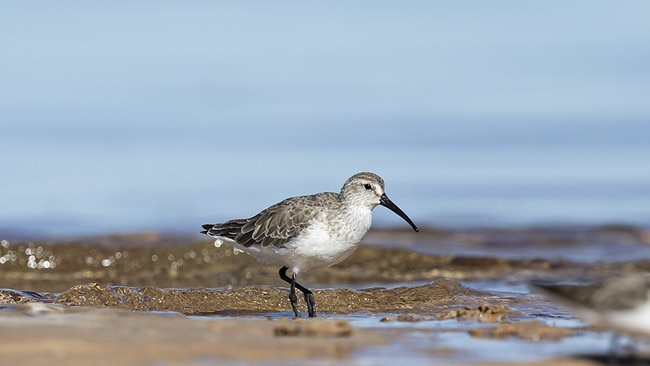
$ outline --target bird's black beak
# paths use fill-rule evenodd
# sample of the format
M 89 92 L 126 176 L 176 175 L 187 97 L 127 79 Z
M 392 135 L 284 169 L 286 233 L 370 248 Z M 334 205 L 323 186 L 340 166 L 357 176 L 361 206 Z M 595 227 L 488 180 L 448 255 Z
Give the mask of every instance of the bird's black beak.
M 380 204 L 385 207 L 386 207 L 398 215 L 411 225 L 411 226 L 416 232 L 420 232 L 416 226 L 408 216 L 396 205 L 391 201 L 385 193 L 381 195 L 380 200 Z

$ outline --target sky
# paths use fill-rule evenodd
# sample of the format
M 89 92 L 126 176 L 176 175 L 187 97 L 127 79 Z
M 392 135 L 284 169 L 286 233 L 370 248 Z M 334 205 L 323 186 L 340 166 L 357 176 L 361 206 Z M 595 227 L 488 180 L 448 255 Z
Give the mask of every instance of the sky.
M 377 1 L 310 3 L 284 2 L 37 2 L 6 2 L 0 5 L 0 109 L 3 185 L 0 195 L 0 231 L 32 231 L 34 221 L 46 235 L 149 230 L 192 231 L 197 223 L 250 215 L 288 196 L 338 190 L 348 176 L 368 169 L 385 177 L 388 193 L 416 222 L 443 225 L 472 224 L 505 225 L 548 222 L 597 223 L 616 221 L 644 224 L 650 219 L 649 126 L 650 65 L 650 3 L 639 1 L 609 2 L 416 1 L 405 3 Z M 376 222 L 398 226 L 400 219 L 378 211 Z

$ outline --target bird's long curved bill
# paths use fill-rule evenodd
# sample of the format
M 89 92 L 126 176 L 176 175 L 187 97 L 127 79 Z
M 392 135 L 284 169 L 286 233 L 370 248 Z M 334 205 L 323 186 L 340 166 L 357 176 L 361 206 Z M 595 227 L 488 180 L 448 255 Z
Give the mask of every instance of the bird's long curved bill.
M 386 194 L 382 194 L 380 198 L 380 204 L 385 207 L 386 207 L 398 215 L 411 225 L 411 226 L 416 232 L 420 232 L 416 226 L 408 216 L 395 204 L 390 200 Z

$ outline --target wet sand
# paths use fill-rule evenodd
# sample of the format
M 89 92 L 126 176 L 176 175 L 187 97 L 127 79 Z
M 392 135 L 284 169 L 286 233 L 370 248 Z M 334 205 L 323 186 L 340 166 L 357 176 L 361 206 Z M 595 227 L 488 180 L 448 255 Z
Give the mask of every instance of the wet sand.
M 388 337 L 366 330 L 354 329 L 344 320 L 315 319 L 310 321 L 283 319 L 266 320 L 244 319 L 224 319 L 217 321 L 202 321 L 175 314 L 154 314 L 107 308 L 70 307 L 54 305 L 43 305 L 37 306 L 24 304 L 2 312 L 2 331 L 0 335 L 0 352 L 4 364 L 72 365 L 167 364 L 199 364 L 238 360 L 249 361 L 314 358 L 325 359 L 344 359 L 354 348 L 362 346 L 379 346 L 388 342 Z
M 527 289 L 529 279 L 542 278 L 579 280 L 625 273 L 649 272 L 650 266 L 649 234 L 643 229 L 621 226 L 587 228 L 562 228 L 456 231 L 427 228 L 420 235 L 390 230 L 372 230 L 359 250 L 340 265 L 301 276 L 301 281 L 315 291 L 318 319 L 293 319 L 285 285 L 277 276 L 277 267 L 261 265 L 245 254 L 236 255 L 227 245 L 217 249 L 210 240 L 155 234 L 144 234 L 87 238 L 70 241 L 1 241 L 0 246 L 0 305 L 0 358 L 14 364 L 102 364 L 201 364 L 249 362 L 282 363 L 309 359 L 319 362 L 390 364 L 402 360 L 417 364 L 443 363 L 484 364 L 536 364 L 551 361 L 568 365 L 596 365 L 609 362 L 608 348 L 610 333 L 582 323 L 566 310 Z M 647 349 L 639 348 L 636 362 L 646 362 Z M 618 361 L 625 365 L 627 355 L 620 355 Z

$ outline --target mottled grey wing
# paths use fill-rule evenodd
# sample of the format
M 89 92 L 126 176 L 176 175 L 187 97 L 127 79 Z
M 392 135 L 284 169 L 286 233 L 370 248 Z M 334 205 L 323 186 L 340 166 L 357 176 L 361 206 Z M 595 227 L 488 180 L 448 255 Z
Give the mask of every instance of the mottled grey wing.
M 648 300 L 648 292 L 650 288 L 650 277 L 646 275 L 638 275 L 640 276 L 618 277 L 611 278 L 600 282 L 584 285 L 558 285 L 540 282 L 534 283 L 535 286 L 550 294 L 569 302 L 584 307 L 601 311 L 622 310 L 629 310 Z
M 309 225 L 310 220 L 316 216 L 322 209 L 325 202 L 331 202 L 330 198 L 336 198 L 336 193 L 321 193 L 315 195 L 294 197 L 287 199 L 269 207 L 251 218 L 231 220 L 222 224 L 218 224 L 211 227 L 205 227 L 207 235 L 227 237 L 234 240 L 238 243 L 247 247 L 255 245 L 281 247 L 295 237 Z

